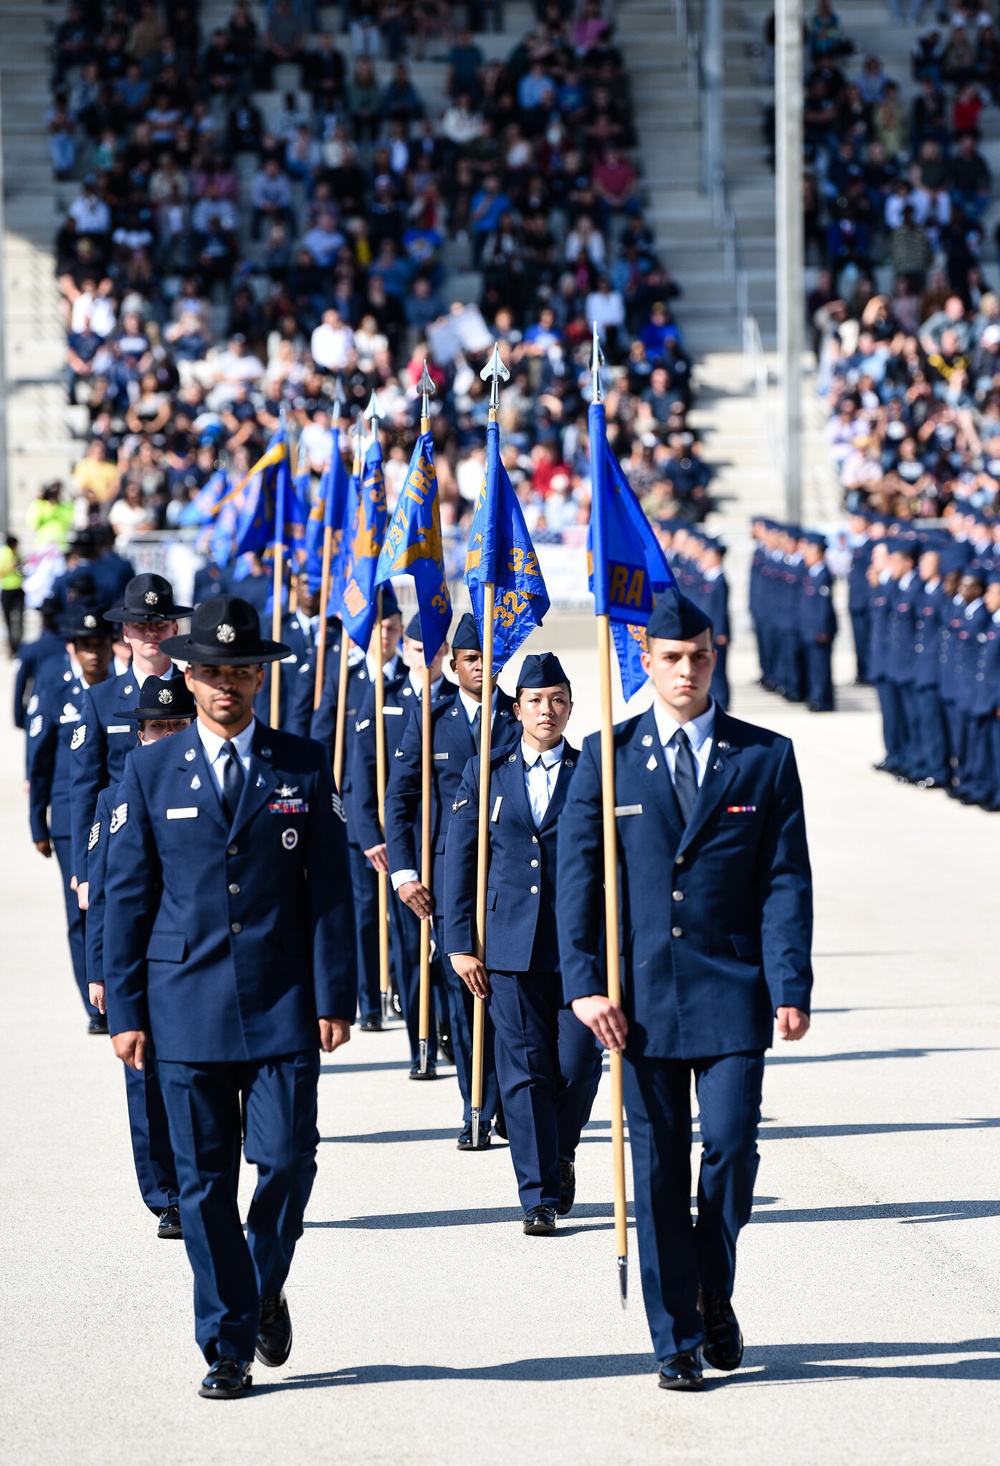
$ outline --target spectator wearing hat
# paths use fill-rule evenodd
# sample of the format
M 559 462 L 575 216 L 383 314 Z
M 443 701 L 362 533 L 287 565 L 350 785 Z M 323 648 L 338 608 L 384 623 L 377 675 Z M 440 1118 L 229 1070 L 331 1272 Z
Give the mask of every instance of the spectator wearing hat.
M 88 1032 L 107 1032 L 106 1021 L 90 1001 L 87 983 L 84 914 L 78 903 L 74 873 L 71 808 L 71 759 L 85 737 L 84 700 L 88 692 L 106 682 L 112 661 L 112 627 L 94 602 L 78 598 L 65 612 L 60 627 L 70 659 L 70 678 L 49 679 L 37 694 L 37 706 L 28 719 L 29 822 L 35 848 L 47 859 L 56 854 L 62 877 L 69 943 L 75 980 L 88 1015 Z
M 702 1361 L 728 1372 L 740 1365 L 744 1340 L 732 1305 L 738 1236 L 752 1210 L 764 1059 L 776 1026 L 783 1039 L 801 1039 L 808 1029 L 811 982 L 812 892 L 801 791 L 790 741 L 770 731 L 736 720 L 715 706 L 709 690 L 715 661 L 710 621 L 683 595 L 667 593 L 650 615 L 643 664 L 655 688 L 653 707 L 615 728 L 614 772 L 621 920 L 622 1006 L 607 998 L 604 956 L 604 856 L 600 736 L 587 737 L 561 818 L 557 911 L 564 998 L 605 1047 L 621 1052 L 635 1186 L 635 1209 L 644 1302 L 663 1388 L 693 1390 L 703 1386 Z M 697 1088 L 702 1140 L 696 1223 L 691 1216 L 691 1080 Z M 665 901 L 663 871 L 672 872 Z
M 181 1237 L 177 1177 L 164 1107 L 151 1051 L 146 1066 L 141 1072 L 125 1067 L 126 1091 L 134 1165 L 142 1199 L 157 1219 L 157 1235 L 161 1240 Z M 118 803 L 116 786 L 110 785 L 101 791 L 88 841 L 89 902 L 86 923 L 86 949 L 89 997 L 102 1015 L 106 1015 L 106 989 L 103 964 L 104 936 L 104 882 L 111 820 Z M 119 715 L 138 722 L 138 748 L 147 748 L 166 737 L 189 728 L 196 712 L 194 699 L 181 678 L 162 679 L 150 676 L 145 679 L 133 705 L 131 696 Z
M 526 657 L 518 675 L 514 709 L 521 733 L 520 742 L 493 755 L 490 774 L 489 881 L 498 896 L 487 904 L 484 959 L 476 955 L 477 844 L 480 797 L 477 760 L 468 761 L 454 806 L 447 839 L 445 944 L 451 963 L 471 992 L 487 1000 L 494 1029 L 497 1079 L 526 1235 L 551 1235 L 558 1215 L 568 1215 L 575 1199 L 575 1153 L 599 1086 L 602 1056 L 591 1032 L 563 1004 L 555 910 L 559 821 L 580 754 L 563 737 L 573 707 L 570 683 L 556 655 L 545 653 Z
M 180 1220 L 195 1281 L 196 1336 L 209 1367 L 199 1393 L 211 1398 L 238 1398 L 250 1391 L 253 1354 L 270 1367 L 286 1362 L 293 1333 L 284 1288 L 316 1170 L 318 1058 L 348 1040 L 356 999 L 345 834 L 324 753 L 303 739 L 259 725 L 252 711 L 266 663 L 286 655 L 287 647 L 260 637 L 255 609 L 237 597 L 222 595 L 203 603 L 192 616 L 190 635 L 168 639 L 163 650 L 186 661 L 185 681 L 199 708 L 195 725 L 129 760 L 109 825 L 104 958 L 108 1019 L 116 1054 L 130 1067 L 142 1071 L 152 1042 L 177 1168 Z M 244 1236 L 237 1193 L 240 1148 L 259 1174 Z

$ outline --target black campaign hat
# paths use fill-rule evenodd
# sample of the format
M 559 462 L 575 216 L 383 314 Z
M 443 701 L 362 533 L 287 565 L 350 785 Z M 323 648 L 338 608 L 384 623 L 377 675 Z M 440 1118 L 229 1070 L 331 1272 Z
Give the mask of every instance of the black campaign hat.
M 561 684 L 570 687 L 569 679 L 558 658 L 554 653 L 546 653 L 526 655 L 516 681 L 516 689 L 553 687 Z
M 203 602 L 193 611 L 190 634 L 168 638 L 161 643 L 161 651 L 168 656 L 185 662 L 209 665 L 249 665 L 280 660 L 290 655 L 290 648 L 283 644 L 260 637 L 258 612 L 246 601 L 233 595 L 218 595 Z
M 482 648 L 477 624 L 474 615 L 470 612 L 466 612 L 460 619 L 451 643 L 453 651 L 466 650 L 481 652 Z
M 109 620 L 124 622 L 175 620 L 190 616 L 193 608 L 175 605 L 173 589 L 169 581 L 157 574 L 145 573 L 134 576 L 126 585 L 122 605 L 111 609 L 106 614 Z
M 139 691 L 138 706 L 120 710 L 123 716 L 131 717 L 141 722 L 155 719 L 194 718 L 197 713 L 195 699 L 181 676 L 164 679 L 148 676 Z
M 60 633 L 67 641 L 92 638 L 113 638 L 116 629 L 108 622 L 102 609 L 91 601 L 80 598 L 71 602 L 61 619 L 59 627 Z
M 713 628 L 711 620 L 696 604 L 681 594 L 667 594 L 659 600 L 649 618 L 646 629 L 647 638 L 656 638 L 668 640 L 688 641 L 696 639 L 704 630 Z

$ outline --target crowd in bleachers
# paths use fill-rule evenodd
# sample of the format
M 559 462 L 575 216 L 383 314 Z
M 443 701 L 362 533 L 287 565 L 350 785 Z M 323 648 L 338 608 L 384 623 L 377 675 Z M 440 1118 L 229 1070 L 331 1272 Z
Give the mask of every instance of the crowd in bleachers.
M 436 383 L 433 425 L 445 528 L 467 522 L 480 484 L 488 395 L 477 371 L 496 338 L 513 375 L 500 403 L 505 456 L 534 531 L 554 534 L 589 517 L 586 417 L 591 321 L 598 321 L 609 366 L 608 414 L 615 445 L 651 515 L 705 516 L 709 475 L 686 419 L 692 396 L 690 365 L 671 307 L 679 289 L 659 258 L 643 209 L 628 75 L 599 0 L 539 2 L 535 27 L 511 41 L 505 60 L 488 60 L 477 35 L 502 23 L 502 6 L 375 0 L 318 9 L 313 0 L 271 0 L 265 9 L 237 0 L 225 25 L 206 27 L 198 0 L 73 0 L 56 30 L 48 134 L 56 176 L 79 184 L 54 243 L 67 332 L 66 391 L 83 444 L 71 487 L 76 529 L 111 524 L 121 548 L 149 529 L 169 529 L 221 460 L 238 476 L 255 459 L 284 412 L 306 458 L 317 471 L 329 454 L 332 403 L 339 385 L 347 419 L 377 388 L 386 415 L 384 444 L 390 504 L 405 469 L 420 412 L 415 385 L 426 356 Z M 441 69 L 443 108 L 423 97 L 410 68 L 426 56 Z

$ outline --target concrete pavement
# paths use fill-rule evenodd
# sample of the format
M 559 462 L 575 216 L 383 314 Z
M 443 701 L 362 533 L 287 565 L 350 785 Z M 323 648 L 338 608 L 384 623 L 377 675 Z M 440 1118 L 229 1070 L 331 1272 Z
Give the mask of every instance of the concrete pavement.
M 359 1036 L 322 1067 L 320 1170 L 288 1292 L 295 1328 L 295 1351 L 284 1370 L 256 1369 L 253 1397 L 230 1405 L 196 1398 L 202 1363 L 193 1341 L 190 1276 L 182 1245 L 157 1241 L 131 1174 L 122 1076 L 105 1040 L 88 1038 L 69 972 L 57 872 L 31 849 L 21 784 L 23 741 L 4 724 L 0 734 L 0 808 L 5 1020 L 0 1035 L 0 1131 L 2 1135 L 0 1459 L 19 1463 L 309 1463 L 708 1462 L 992 1462 L 1000 1432 L 1000 1156 L 997 868 L 1000 822 L 868 771 L 880 748 L 869 694 L 849 689 L 838 715 L 813 717 L 748 688 L 753 668 L 745 633 L 732 660 L 736 713 L 794 736 L 805 788 L 817 899 L 815 1027 L 804 1043 L 774 1052 L 766 1079 L 757 1211 L 743 1237 L 736 1304 L 747 1341 L 744 1369 L 690 1398 L 658 1391 L 641 1302 L 633 1234 L 630 1308 L 616 1301 L 607 1084 L 579 1152 L 579 1203 L 555 1239 L 523 1238 L 507 1147 L 468 1157 L 453 1148 L 460 1115 L 455 1081 L 410 1085 L 402 1030 Z M 597 722 L 589 651 L 560 651 L 575 683 L 577 740 Z M 0 703 L 8 707 L 11 675 L 0 667 Z

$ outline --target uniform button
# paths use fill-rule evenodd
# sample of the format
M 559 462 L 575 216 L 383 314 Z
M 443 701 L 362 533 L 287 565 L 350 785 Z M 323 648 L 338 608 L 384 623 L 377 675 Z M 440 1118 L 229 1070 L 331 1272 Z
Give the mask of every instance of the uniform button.
M 238 851 L 238 846 L 235 844 L 230 844 L 227 848 L 227 854 L 231 855 L 235 855 Z
M 672 899 L 676 902 L 682 902 L 684 899 L 684 893 L 679 890 L 674 890 L 672 893 Z
M 676 926 L 671 929 L 671 933 L 673 937 L 678 938 L 683 937 L 683 929 L 678 926 Z
M 685 859 L 684 855 L 680 854 L 675 859 L 675 865 L 682 865 Z
M 538 887 L 534 885 L 530 889 L 530 894 L 538 894 Z
M 231 895 L 235 895 L 240 893 L 240 887 L 237 883 L 232 883 L 228 886 L 228 890 Z
M 538 839 L 536 836 L 532 836 L 532 843 L 537 845 L 538 843 Z
M 532 859 L 530 863 L 532 868 L 536 868 L 538 865 L 538 859 Z
M 237 922 L 233 922 L 231 925 L 231 930 L 233 934 L 238 934 L 242 931 L 242 927 L 241 923 Z

